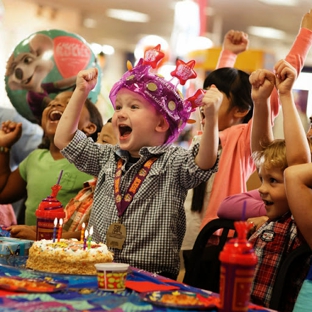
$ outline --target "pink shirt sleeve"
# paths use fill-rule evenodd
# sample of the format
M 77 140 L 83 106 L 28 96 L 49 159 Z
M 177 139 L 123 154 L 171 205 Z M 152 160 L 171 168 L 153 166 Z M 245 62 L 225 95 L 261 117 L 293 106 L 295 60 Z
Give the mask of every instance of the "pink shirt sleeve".
M 219 218 L 231 219 L 236 220 L 241 220 L 244 201 L 246 201 L 246 213 L 245 215 L 246 219 L 253 217 L 263 216 L 266 215 L 266 212 L 264 204 L 257 189 L 242 193 L 226 197 L 221 203 L 217 213 Z
M 8 226 L 17 224 L 17 222 L 14 210 L 11 204 L 2 204 L 4 205 L 0 205 L 0 225 Z
M 312 44 L 312 32 L 308 29 L 304 28 L 300 28 L 299 32 L 290 50 L 285 59 L 296 69 L 298 76 L 301 71 L 307 56 Z M 278 101 L 278 95 L 275 87 L 270 97 L 272 112 L 272 117 L 271 115 L 272 125 L 273 125 L 274 118 L 277 116 L 279 108 Z
M 216 68 L 233 67 L 236 61 L 237 55 L 228 50 L 224 50 L 222 49 L 219 56 L 218 62 Z

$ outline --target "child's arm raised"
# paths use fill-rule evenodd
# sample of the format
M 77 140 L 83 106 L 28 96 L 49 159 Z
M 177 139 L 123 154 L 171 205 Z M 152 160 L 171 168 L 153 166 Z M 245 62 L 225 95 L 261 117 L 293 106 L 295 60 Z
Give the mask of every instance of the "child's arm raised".
M 203 98 L 201 108 L 200 108 L 205 116 L 205 123 L 202 136 L 198 154 L 195 159 L 196 164 L 203 170 L 207 170 L 211 168 L 215 165 L 217 158 L 219 140 L 218 127 L 218 112 L 223 99 L 223 95 L 214 85 L 210 85 L 212 86 L 206 92 Z
M 233 30 L 229 30 L 224 37 L 224 39 L 221 53 L 220 54 L 216 68 L 229 67 L 233 67 L 235 63 L 237 56 L 248 49 L 249 42 L 247 34 L 241 31 Z
M 67 146 L 74 136 L 76 130 L 77 132 L 80 115 L 85 102 L 88 96 L 90 91 L 94 88 L 97 82 L 98 72 L 97 68 L 91 68 L 86 70 L 80 71 L 77 76 L 76 83 L 76 87 L 70 100 L 58 124 L 55 135 L 54 142 L 56 146 L 60 149 L 62 149 Z
M 292 92 L 292 88 L 297 76 L 295 68 L 290 65 L 289 63 L 284 60 L 280 60 L 274 67 L 276 75 L 276 87 L 278 90 L 279 98 L 282 106 L 283 118 L 283 127 L 286 146 L 286 153 L 288 166 L 309 162 L 311 161 L 311 154 L 305 131 L 301 122 L 294 100 Z
M 298 227 L 301 233 L 311 248 L 312 248 L 312 233 L 311 229 L 312 225 L 312 211 L 311 207 L 312 197 L 312 163 L 308 163 L 304 164 L 292 166 L 285 169 L 284 172 L 285 185 L 287 197 L 290 209 Z
M 15 171 L 11 172 L 10 165 L 10 149 L 13 144 L 18 141 L 21 135 L 22 131 L 22 124 L 11 121 L 7 121 L 2 123 L 2 127 L 0 129 L 0 147 L 2 147 L 2 151 L 0 153 L 0 203 L 5 204 L 14 202 L 22 198 L 26 195 L 26 183 L 21 177 L 18 167 Z
M 275 78 L 273 73 L 264 69 L 260 69 L 255 71 L 250 75 L 249 79 L 252 86 L 252 90 L 251 95 L 254 103 L 253 120 L 252 127 L 251 148 L 252 152 L 258 151 L 262 149 L 261 144 L 263 142 L 269 142 L 274 139 L 273 134 L 271 123 L 270 112 L 271 114 L 270 105 L 270 96 L 273 89 L 274 88 Z

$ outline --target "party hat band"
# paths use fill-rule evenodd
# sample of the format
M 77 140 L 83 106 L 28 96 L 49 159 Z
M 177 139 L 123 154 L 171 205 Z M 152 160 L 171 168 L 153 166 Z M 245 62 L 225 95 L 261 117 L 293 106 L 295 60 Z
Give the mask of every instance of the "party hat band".
M 181 60 L 177 61 L 175 70 L 171 72 L 172 79 L 168 81 L 161 76 L 152 72 L 151 69 L 156 67 L 157 63 L 165 56 L 160 50 L 160 44 L 152 49 L 145 52 L 143 60 L 142 57 L 134 68 L 131 67 L 113 87 L 109 96 L 114 108 L 117 94 L 120 89 L 125 88 L 139 94 L 151 104 L 165 117 L 170 127 L 170 134 L 167 140 L 167 143 L 173 142 L 180 132 L 181 132 L 189 118 L 191 113 L 196 107 L 200 105 L 202 96 L 202 92 L 197 93 L 192 97 L 185 100 L 177 87 L 179 81 L 183 86 L 188 79 L 196 78 L 196 74 L 193 68 L 195 65 L 195 60 L 185 63 Z M 175 76 L 178 80 L 176 86 L 171 82 Z

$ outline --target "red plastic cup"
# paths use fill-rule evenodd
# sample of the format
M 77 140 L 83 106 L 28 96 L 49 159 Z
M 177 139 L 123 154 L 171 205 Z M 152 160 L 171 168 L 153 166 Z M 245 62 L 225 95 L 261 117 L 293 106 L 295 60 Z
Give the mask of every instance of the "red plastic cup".
M 236 230 L 238 233 L 238 237 L 230 240 L 225 245 L 219 257 L 221 262 L 220 277 L 220 307 L 219 312 L 243 312 L 248 311 L 248 307 L 250 300 L 250 296 L 254 275 L 256 265 L 258 261 L 256 254 L 254 252 L 252 244 L 250 244 L 246 238 L 246 235 L 249 229 L 250 225 L 243 221 L 234 223 Z
M 54 222 L 55 218 L 60 219 L 65 217 L 65 212 L 63 207 L 60 201 L 58 201 L 56 197 L 58 192 L 62 187 L 59 185 L 54 185 L 52 188 L 52 194 L 46 198 L 42 200 L 37 209 L 35 213 L 37 220 L 36 236 L 36 240 L 47 239 L 45 240 L 50 240 L 53 238 Z

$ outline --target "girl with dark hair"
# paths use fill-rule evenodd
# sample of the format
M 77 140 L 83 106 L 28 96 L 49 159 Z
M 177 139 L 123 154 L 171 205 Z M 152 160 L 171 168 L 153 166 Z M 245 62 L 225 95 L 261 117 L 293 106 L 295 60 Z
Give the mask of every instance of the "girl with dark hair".
M 222 50 L 216 70 L 209 73 L 204 82 L 204 87 L 209 94 L 211 88 L 217 88 L 223 96 L 223 101 L 220 108 L 218 117 L 219 123 L 219 150 L 220 158 L 218 171 L 203 185 L 199 186 L 193 190 L 193 194 L 191 208 L 187 207 L 187 199 L 185 204 L 187 220 L 187 227 L 182 250 L 191 250 L 199 232 L 210 220 L 217 218 L 217 212 L 221 203 L 227 196 L 248 191 L 246 183 L 250 176 L 255 170 L 255 166 L 251 156 L 251 131 L 252 125 L 253 103 L 251 96 L 251 87 L 248 74 L 240 70 L 233 68 L 237 55 L 248 48 L 248 36 L 242 32 L 231 30 L 225 36 Z M 298 76 L 301 70 L 312 43 L 312 33 L 305 16 L 301 23 L 301 27 L 295 41 L 285 59 L 295 68 Z M 271 112 L 270 121 L 273 127 L 273 122 L 279 111 L 277 92 L 273 92 L 270 99 Z M 205 127 L 205 116 L 201 112 L 202 126 Z M 259 133 L 259 141 L 265 133 Z M 195 137 L 192 141 L 198 141 L 201 137 Z
M 2 123 L 2 129 L 0 132 L 0 146 L 3 147 L 0 153 L 0 204 L 14 202 L 22 198 L 27 197 L 25 204 L 25 225 L 36 225 L 36 219 L 35 212 L 39 203 L 51 193 L 51 187 L 56 183 L 61 170 L 63 170 L 62 178 L 60 183 L 62 187 L 58 194 L 58 198 L 64 207 L 71 198 L 75 196 L 82 187 L 84 182 L 91 179 L 92 176 L 81 172 L 64 157 L 54 143 L 54 135 L 60 119 L 72 95 L 73 91 L 66 91 L 58 94 L 48 105 L 44 110 L 42 114 L 41 125 L 44 131 L 44 144 L 42 144 L 40 149 L 35 150 L 26 158 L 20 163 L 18 168 L 11 172 L 9 164 L 10 147 L 19 139 L 22 129 L 22 124 L 9 121 Z M 82 111 L 79 122 L 79 127 L 88 137 L 97 138 L 97 133 L 101 131 L 103 124 L 101 115 L 94 104 L 87 100 Z

